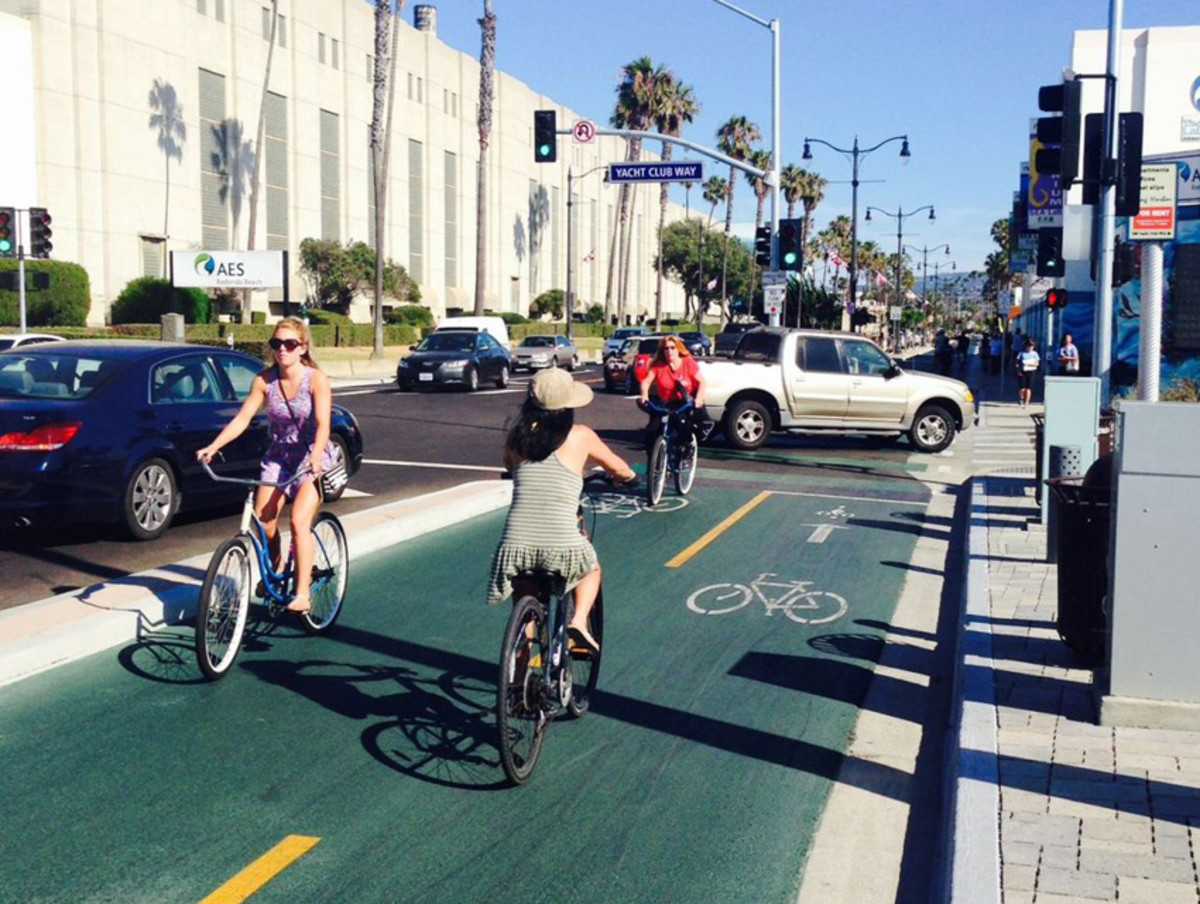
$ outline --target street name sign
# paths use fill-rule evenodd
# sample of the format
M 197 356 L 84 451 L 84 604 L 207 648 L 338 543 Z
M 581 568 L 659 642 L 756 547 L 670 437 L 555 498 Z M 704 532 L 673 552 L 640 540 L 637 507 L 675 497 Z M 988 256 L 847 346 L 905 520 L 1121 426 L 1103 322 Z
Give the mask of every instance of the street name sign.
M 772 270 L 765 270 L 762 274 L 762 284 L 764 288 L 772 286 L 781 286 L 786 288 L 788 281 L 788 275 L 786 271 Z
M 703 163 L 698 161 L 641 162 L 610 163 L 608 167 L 607 181 L 611 183 L 667 182 L 704 182 L 704 170 Z

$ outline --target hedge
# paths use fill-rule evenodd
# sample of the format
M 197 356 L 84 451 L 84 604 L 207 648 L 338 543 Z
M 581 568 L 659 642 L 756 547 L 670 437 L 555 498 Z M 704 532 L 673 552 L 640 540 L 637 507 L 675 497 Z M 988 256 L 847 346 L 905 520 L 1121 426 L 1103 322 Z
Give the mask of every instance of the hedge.
M 189 324 L 208 323 L 212 315 L 212 302 L 204 291 L 197 288 L 174 287 L 168 280 L 156 277 L 140 277 L 129 281 L 111 307 L 111 320 L 113 324 L 143 323 L 156 320 L 166 313 L 181 313 Z
M 28 327 L 46 327 L 85 326 L 91 302 L 89 277 L 83 267 L 75 263 L 37 259 L 26 259 L 26 322 Z M 20 327 L 19 291 L 0 290 L 0 325 Z M 51 281 L 47 290 L 32 290 L 34 273 L 48 273 Z M 0 273 L 17 272 L 19 265 L 18 260 L 0 259 Z

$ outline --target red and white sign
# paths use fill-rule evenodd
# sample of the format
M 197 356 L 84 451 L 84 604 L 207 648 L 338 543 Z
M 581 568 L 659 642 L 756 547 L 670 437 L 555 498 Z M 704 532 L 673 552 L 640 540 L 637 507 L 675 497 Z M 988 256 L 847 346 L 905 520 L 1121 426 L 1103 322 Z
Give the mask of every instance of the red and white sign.
M 575 122 L 572 128 L 572 134 L 575 141 L 582 143 L 589 143 L 593 141 L 596 136 L 596 127 L 593 121 L 584 119 Z
M 1146 165 L 1142 167 L 1139 212 L 1130 221 L 1129 236 L 1130 240 L 1173 240 L 1176 233 L 1176 207 L 1177 169 L 1174 164 L 1160 165 Z

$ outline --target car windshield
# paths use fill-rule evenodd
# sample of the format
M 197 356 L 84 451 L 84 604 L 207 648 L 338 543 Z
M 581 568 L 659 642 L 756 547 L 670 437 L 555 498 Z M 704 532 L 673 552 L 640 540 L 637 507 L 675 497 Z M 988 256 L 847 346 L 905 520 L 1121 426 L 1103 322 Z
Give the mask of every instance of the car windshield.
M 0 359 L 0 398 L 80 399 L 89 395 L 100 379 L 105 363 L 102 359 L 57 355 L 42 353 L 35 354 L 10 353 Z
M 425 338 L 417 347 L 415 351 L 471 351 L 474 347 L 476 334 L 472 332 L 436 332 Z
M 661 337 L 655 337 L 650 339 L 644 339 L 639 342 L 637 352 L 639 354 L 656 354 L 662 341 Z
M 533 347 L 543 348 L 548 347 L 554 347 L 554 337 L 536 336 L 530 336 L 523 339 L 519 346 L 528 348 Z
M 704 337 L 704 334 L 700 332 L 685 332 L 680 334 L 680 337 L 686 342 L 694 342 L 703 341 Z
M 614 332 L 613 337 L 615 339 L 622 339 L 639 334 L 643 331 L 639 329 L 619 329 Z

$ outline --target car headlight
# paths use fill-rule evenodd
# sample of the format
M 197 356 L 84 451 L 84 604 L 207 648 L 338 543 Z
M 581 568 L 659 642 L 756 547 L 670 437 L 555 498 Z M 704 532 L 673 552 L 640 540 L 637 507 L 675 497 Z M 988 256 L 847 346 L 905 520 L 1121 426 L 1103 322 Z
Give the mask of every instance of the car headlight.
M 974 403 L 974 398 L 973 394 L 969 388 L 965 392 L 965 401 L 968 403 Z
M 443 361 L 443 365 L 449 367 L 464 367 L 469 364 L 469 359 L 454 359 L 454 360 Z
M 411 366 L 410 360 L 406 358 L 399 361 L 399 368 L 403 369 L 407 368 Z

